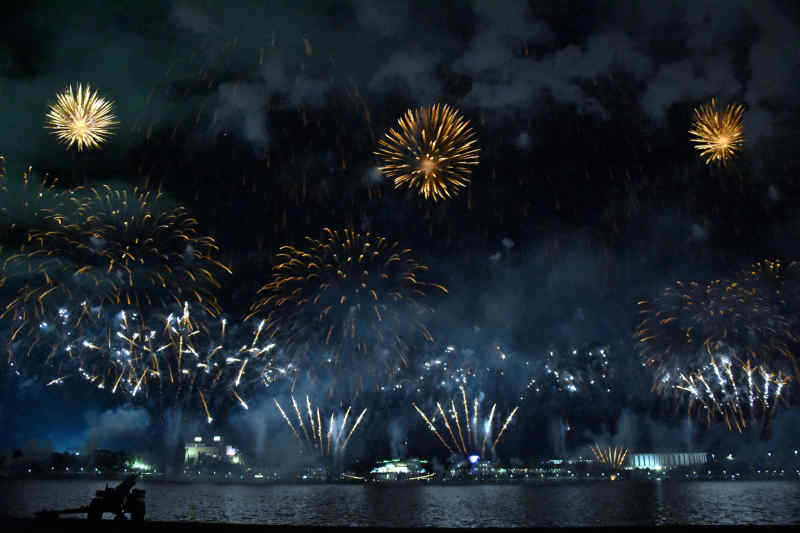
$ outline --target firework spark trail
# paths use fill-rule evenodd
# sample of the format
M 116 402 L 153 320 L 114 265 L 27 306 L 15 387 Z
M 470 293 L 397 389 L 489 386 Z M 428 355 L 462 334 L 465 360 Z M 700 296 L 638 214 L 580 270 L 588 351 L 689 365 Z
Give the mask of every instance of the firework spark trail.
M 737 407 L 740 411 L 740 398 L 738 386 L 734 377 L 733 372 L 732 364 L 729 359 L 724 359 L 723 364 L 725 365 L 725 369 L 735 398 L 734 402 Z
M 235 386 L 238 387 L 240 383 L 242 375 L 249 360 L 249 358 L 245 358 L 243 361 L 241 366 L 237 374 L 235 381 Z
M 63 382 L 67 377 L 68 376 L 63 376 L 54 379 L 50 381 L 46 384 L 47 387 L 58 384 L 62 384 Z
M 209 423 L 210 425 L 213 420 L 212 416 L 211 416 L 204 396 L 202 391 L 200 389 L 199 393 L 202 403 L 204 409 L 206 414 L 208 425 Z
M 327 434 L 327 454 L 330 455 L 331 445 L 331 438 L 335 431 L 335 421 L 334 414 L 332 411 L 329 423 L 329 428 Z
M 699 402 L 706 413 L 706 422 L 711 424 L 711 413 L 718 413 L 717 418 L 723 419 L 731 430 L 736 429 L 740 434 L 748 425 L 748 420 L 759 419 L 765 428 L 770 422 L 783 389 L 791 379 L 779 370 L 777 377 L 763 366 L 753 367 L 750 360 L 734 365 L 730 358 L 724 357 L 716 365 L 713 357 L 711 363 L 687 376 L 681 373 L 680 378 L 681 382 L 675 385 L 676 389 L 690 393 L 689 415 L 693 412 L 693 402 Z M 740 394 L 737 382 L 737 375 L 747 376 L 747 395 Z M 761 376 L 763 383 L 760 388 L 753 378 L 754 370 Z M 724 373 L 718 369 L 721 362 L 728 379 L 720 378 Z M 702 393 L 696 384 L 702 383 Z M 714 386 L 715 382 L 719 389 L 715 391 Z M 772 384 L 777 385 L 774 390 Z M 703 372 L 709 373 L 707 377 Z
M 626 448 L 614 446 L 603 449 L 599 444 L 589 446 L 598 461 L 608 465 L 612 468 L 621 468 L 627 455 L 629 450 Z
M 760 370 L 762 377 L 764 381 L 763 390 L 763 396 L 762 401 L 764 405 L 768 410 L 769 406 L 769 385 L 772 379 L 772 374 L 769 374 L 762 366 Z
M 459 386 L 462 395 L 462 399 L 464 411 L 465 421 L 467 432 L 467 440 L 472 442 L 470 419 L 469 421 L 469 412 L 466 394 L 463 386 Z
M 304 423 L 298 407 L 293 395 L 291 398 L 296 414 L 298 420 L 301 428 L 307 440 L 309 440 L 309 436 Z
M 492 407 L 489 418 L 486 425 L 484 438 L 481 447 L 481 456 L 485 455 L 485 449 L 486 443 L 491 431 L 492 422 L 495 412 L 496 402 Z
M 321 451 L 324 451 L 323 448 L 324 445 L 322 435 L 322 426 L 319 407 L 318 406 L 316 410 L 317 414 L 317 426 L 319 445 Z
M 341 441 L 342 436 L 343 436 L 347 421 L 349 415 L 351 410 L 350 406 L 348 406 L 348 407 L 343 418 L 342 424 L 341 425 L 339 429 L 339 432 L 336 441 L 337 448 L 338 447 Z
M 479 437 L 478 432 L 479 434 L 478 419 L 478 398 L 476 397 L 473 402 L 473 416 L 472 427 L 474 428 L 474 432 L 472 438 L 472 443 L 473 447 L 477 447 L 477 442 Z
M 300 442 L 303 447 L 311 452 L 324 456 L 339 456 L 343 454 L 351 438 L 362 421 L 367 411 L 366 407 L 356 420 L 343 442 L 340 441 L 346 429 L 347 419 L 352 407 L 348 407 L 341 424 L 337 429 L 335 414 L 331 412 L 328 428 L 324 427 L 322 415 L 322 410 L 318 407 L 311 406 L 309 397 L 307 395 L 307 406 L 311 428 L 310 434 L 306 429 L 296 401 L 292 394 L 291 399 L 300 424 L 304 431 L 305 439 L 296 429 L 276 399 L 274 403 L 289 426 L 291 431 Z M 316 409 L 316 417 L 313 415 Z
M 711 399 L 711 401 L 720 413 L 723 414 L 724 412 L 716 397 L 713 390 L 703 375 L 699 374 L 697 376 L 700 382 L 704 385 L 706 392 L 707 396 Z
M 415 409 L 420 415 L 427 424 L 429 428 L 437 437 L 442 443 L 449 452 L 453 453 L 452 449 L 443 438 L 435 427 L 424 413 L 420 410 L 416 404 L 412 402 L 412 405 Z
M 439 402 L 437 402 L 437 407 L 442 417 L 444 423 L 452 439 L 455 448 L 459 450 L 458 442 L 453 431 L 441 406 Z
M 457 410 L 455 406 L 454 400 L 451 400 L 451 407 L 453 416 L 455 420 L 458 431 L 458 433 L 462 447 L 463 452 L 466 454 L 467 447 L 466 446 L 464 440 L 460 422 Z
M 233 393 L 236 398 L 239 402 L 242 407 L 247 410 L 249 408 L 247 404 L 239 395 L 236 390 L 232 390 Z
M 510 414 L 492 445 L 493 450 L 495 448 L 506 430 L 506 429 L 513 418 L 519 407 L 515 407 Z
M 359 416 L 354 424 L 345 441 L 342 447 L 342 451 L 346 447 L 353 433 L 360 423 L 363 417 L 367 411 L 366 407 Z
M 286 422 L 289 426 L 292 432 L 300 442 L 302 445 L 303 440 L 296 430 L 294 426 L 280 405 L 276 398 L 274 400 L 275 404 Z
M 306 395 L 306 402 L 308 417 L 309 417 L 310 431 L 312 438 L 312 442 L 316 447 L 316 435 L 314 419 L 309 397 L 310 396 Z
M 780 372 L 779 372 L 775 382 L 776 386 L 775 398 L 772 405 L 772 410 L 771 414 L 773 414 L 777 406 L 783 389 L 786 384 L 791 380 L 791 376 L 785 376 Z
M 259 337 L 262 331 L 266 321 L 265 319 L 262 319 L 257 329 L 256 333 L 252 342 L 252 346 L 256 346 L 255 345 L 258 340 L 258 336 Z

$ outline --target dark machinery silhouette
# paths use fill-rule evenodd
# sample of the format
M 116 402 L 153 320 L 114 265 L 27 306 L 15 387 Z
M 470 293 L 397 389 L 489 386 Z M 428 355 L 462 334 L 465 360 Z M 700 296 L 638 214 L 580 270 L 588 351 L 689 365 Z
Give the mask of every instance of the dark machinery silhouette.
M 113 513 L 116 520 L 126 520 L 125 513 L 129 514 L 132 521 L 143 521 L 145 513 L 145 491 L 132 488 L 138 478 L 138 474 L 131 474 L 121 483 L 115 487 L 107 487 L 102 490 L 97 490 L 96 495 L 91 501 L 88 506 L 75 508 L 51 511 L 40 511 L 35 515 L 45 518 L 57 518 L 61 515 L 86 513 L 90 521 L 101 520 L 104 513 Z

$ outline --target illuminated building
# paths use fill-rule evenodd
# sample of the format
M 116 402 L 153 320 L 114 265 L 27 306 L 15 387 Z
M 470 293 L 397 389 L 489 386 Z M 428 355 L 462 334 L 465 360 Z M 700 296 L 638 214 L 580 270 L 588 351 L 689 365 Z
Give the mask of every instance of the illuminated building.
M 708 453 L 701 452 L 695 453 L 634 453 L 629 455 L 625 462 L 625 466 L 630 468 L 658 470 L 679 467 L 698 465 L 703 465 L 708 463 Z
M 207 442 L 200 436 L 195 436 L 192 442 L 185 444 L 185 465 L 196 465 L 200 463 L 211 463 L 240 464 L 244 462 L 239 450 L 230 445 L 225 444 L 221 436 L 215 435 L 211 440 Z
M 429 479 L 433 477 L 426 460 L 412 459 L 403 460 L 397 459 L 378 461 L 376 465 L 370 472 L 372 478 L 376 480 L 392 480 L 390 481 L 404 480 Z

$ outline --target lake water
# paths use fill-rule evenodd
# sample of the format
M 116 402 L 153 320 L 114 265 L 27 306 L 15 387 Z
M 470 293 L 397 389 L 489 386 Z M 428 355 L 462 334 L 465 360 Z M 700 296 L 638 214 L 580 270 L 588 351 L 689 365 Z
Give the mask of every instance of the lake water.
M 800 524 L 800 483 L 785 481 L 605 483 L 535 485 L 399 486 L 325 485 L 231 485 L 150 483 L 141 480 L 136 486 L 146 490 L 147 520 L 192 521 L 291 525 L 398 527 L 450 527 L 589 526 L 700 524 Z M 23 517 L 43 509 L 85 506 L 97 490 L 106 486 L 104 481 L 73 480 L 18 480 L 0 482 L 0 513 Z

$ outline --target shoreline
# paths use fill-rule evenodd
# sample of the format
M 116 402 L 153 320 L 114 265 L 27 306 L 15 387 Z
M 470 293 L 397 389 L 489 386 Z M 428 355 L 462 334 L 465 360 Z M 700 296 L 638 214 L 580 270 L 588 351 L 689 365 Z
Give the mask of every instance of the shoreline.
M 316 526 L 252 524 L 233 523 L 145 521 L 140 522 L 105 520 L 90 523 L 85 519 L 64 519 L 46 520 L 34 518 L 20 518 L 0 515 L 0 524 L 4 525 L 6 531 L 34 532 L 38 533 L 77 532 L 85 533 L 87 529 L 99 531 L 144 531 L 159 532 L 188 531 L 213 532 L 219 531 L 252 533 L 258 531 L 313 529 L 322 530 L 341 529 L 341 526 Z M 650 524 L 647 528 L 656 528 L 660 531 L 673 531 L 682 533 L 686 531 L 719 531 L 726 530 L 741 531 L 745 528 L 765 530 L 794 530 L 793 525 L 747 525 L 739 526 L 717 525 L 660 525 Z M 610 526 L 608 527 L 575 527 L 551 528 L 558 531 L 609 531 L 638 529 L 643 526 Z M 383 527 L 357 526 L 359 531 L 386 531 Z M 447 528 L 453 531 L 472 531 L 485 528 Z M 419 529 L 421 528 L 398 528 L 400 530 Z
M 560 478 L 538 479 L 488 480 L 377 480 L 295 480 L 291 479 L 267 480 L 221 479 L 174 476 L 145 476 L 138 479 L 137 483 L 160 485 L 188 485 L 199 484 L 251 486 L 255 487 L 288 486 L 321 486 L 325 485 L 379 487 L 410 487 L 429 486 L 433 487 L 464 486 L 504 486 L 508 485 L 523 486 L 591 485 L 598 484 L 667 483 L 714 482 L 743 482 L 747 481 L 766 482 L 795 482 L 799 480 L 790 478 L 740 478 L 736 479 L 724 478 L 663 478 L 659 479 L 621 478 L 613 481 L 606 478 Z M 123 480 L 130 473 L 113 473 L 108 475 L 96 476 L 75 474 L 48 476 L 14 476 L 0 478 L 0 483 L 24 481 L 79 481 L 116 482 Z

